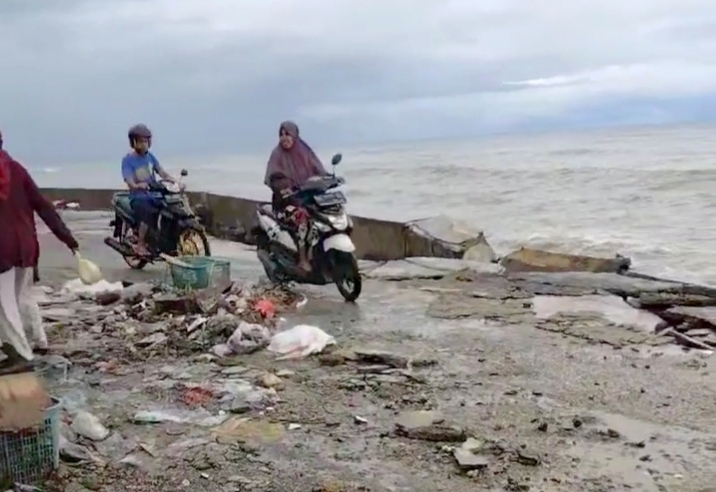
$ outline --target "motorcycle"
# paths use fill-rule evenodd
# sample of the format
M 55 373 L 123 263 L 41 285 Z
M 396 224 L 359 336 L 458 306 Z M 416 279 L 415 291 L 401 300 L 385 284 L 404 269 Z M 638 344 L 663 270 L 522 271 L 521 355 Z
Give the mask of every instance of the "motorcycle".
M 181 186 L 163 180 L 150 186 L 149 192 L 158 204 L 157 223 L 150 226 L 145 239 L 150 256 L 138 256 L 133 249 L 136 244 L 139 224 L 132 211 L 129 192 L 119 192 L 114 194 L 111 202 L 115 217 L 109 224 L 112 229 L 112 237 L 105 238 L 104 242 L 119 253 L 130 267 L 138 270 L 143 268 L 148 264 L 162 259 L 162 255 L 179 256 L 211 256 L 209 242 L 204 228 L 193 210 Z M 181 179 L 188 175 L 187 170 L 181 170 Z
M 361 293 L 362 283 L 354 253 L 356 248 L 350 236 L 353 226 L 352 221 L 345 211 L 346 198 L 341 191 L 329 191 L 344 184 L 344 179 L 335 175 L 335 167 L 342 159 L 341 154 L 335 154 L 331 161 L 333 172 L 332 176 L 316 177 L 309 180 L 302 186 L 291 193 L 309 213 L 309 228 L 307 237 L 311 270 L 307 273 L 298 268 L 298 247 L 290 227 L 283 223 L 274 213 L 272 204 L 260 204 L 257 208 L 258 225 L 251 231 L 256 239 L 257 255 L 270 281 L 274 283 L 293 282 L 317 285 L 335 283 L 341 295 L 349 302 L 355 301 Z

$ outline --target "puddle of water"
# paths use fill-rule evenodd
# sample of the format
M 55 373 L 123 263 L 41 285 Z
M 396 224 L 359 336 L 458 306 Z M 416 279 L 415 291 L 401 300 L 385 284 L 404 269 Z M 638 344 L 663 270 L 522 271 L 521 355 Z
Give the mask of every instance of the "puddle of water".
M 625 303 L 621 298 L 616 296 L 591 295 L 576 297 L 550 296 L 535 296 L 533 300 L 533 309 L 535 316 L 539 319 L 548 319 L 560 313 L 591 313 L 598 314 L 616 325 L 634 327 L 652 334 L 655 330 L 656 326 L 662 322 L 660 318 L 652 313 L 634 308 Z
M 428 339 L 445 337 L 457 331 L 480 331 L 482 336 L 488 335 L 501 338 L 506 336 L 503 330 L 497 329 L 493 323 L 477 318 L 454 320 L 442 320 L 426 316 L 426 307 L 433 298 L 433 294 L 394 287 L 390 284 L 380 283 L 369 283 L 364 285 L 364 291 L 356 304 L 345 303 L 332 284 L 323 287 L 307 286 L 299 286 L 298 289 L 308 297 L 308 303 L 298 313 L 287 316 L 287 325 L 300 324 L 310 324 L 315 325 L 334 335 L 343 332 L 360 331 L 370 333 L 404 332 L 408 336 L 416 336 Z

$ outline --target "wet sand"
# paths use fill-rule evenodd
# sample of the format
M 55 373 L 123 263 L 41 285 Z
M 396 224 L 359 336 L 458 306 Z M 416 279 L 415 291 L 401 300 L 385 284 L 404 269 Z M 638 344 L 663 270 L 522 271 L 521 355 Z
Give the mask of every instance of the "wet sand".
M 273 355 L 264 351 L 242 357 L 233 377 L 226 368 L 195 357 L 137 360 L 110 373 L 98 371 L 96 364 L 112 356 L 95 347 L 106 335 L 49 328 L 50 343 L 80 347 L 63 353 L 77 364 L 68 381 L 55 383 L 54 391 L 72 401 L 80 400 L 126 441 L 133 435 L 147 443 L 152 452 L 133 449 L 133 465 L 115 447 L 95 445 L 96 451 L 108 465 L 62 469 L 66 490 L 126 490 L 129 483 L 141 490 L 209 490 L 338 491 L 342 490 L 405 491 L 531 490 L 536 491 L 704 491 L 716 481 L 716 378 L 711 357 L 677 347 L 630 343 L 622 347 L 539 328 L 532 320 L 487 321 L 477 316 L 459 319 L 430 316 L 428 310 L 440 295 L 418 283 L 369 280 L 357 307 L 343 303 L 333 287 L 300 289 L 310 298 L 304 309 L 288 316 L 287 324 L 312 323 L 337 338 L 338 351 L 300 361 L 275 361 Z M 251 379 L 264 371 L 283 371 L 279 403 L 251 417 L 242 436 L 225 443 L 201 425 L 137 425 L 127 422 L 134 412 L 165 401 L 166 395 L 157 396 L 156 387 L 170 387 L 177 382 L 221 380 L 236 377 Z M 95 218 L 71 221 L 86 256 L 100 264 L 108 280 L 146 281 L 163 273 L 162 266 L 133 273 L 114 252 L 104 245 L 101 221 Z M 416 365 L 407 373 L 381 370 L 350 363 L 350 348 L 368 347 L 436 363 L 426 366 Z M 73 277 L 71 256 L 52 236 L 42 236 L 41 281 L 52 285 Z M 396 422 L 406 418 L 404 411 L 440 410 L 444 422 L 435 425 L 436 440 L 396 433 Z M 444 426 L 481 441 L 486 459 L 469 472 L 457 466 L 451 448 L 459 445 L 446 437 Z M 216 256 L 232 257 L 233 279 L 257 279 L 261 270 L 251 251 L 238 244 L 214 242 Z

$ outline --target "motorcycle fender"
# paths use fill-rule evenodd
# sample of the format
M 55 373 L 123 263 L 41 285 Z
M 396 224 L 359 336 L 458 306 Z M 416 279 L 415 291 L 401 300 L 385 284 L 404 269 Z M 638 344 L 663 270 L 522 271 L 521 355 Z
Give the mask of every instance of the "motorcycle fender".
M 332 249 L 348 253 L 353 253 L 356 249 L 354 244 L 351 238 L 346 234 L 335 234 L 325 239 L 323 243 L 323 247 L 326 252 Z

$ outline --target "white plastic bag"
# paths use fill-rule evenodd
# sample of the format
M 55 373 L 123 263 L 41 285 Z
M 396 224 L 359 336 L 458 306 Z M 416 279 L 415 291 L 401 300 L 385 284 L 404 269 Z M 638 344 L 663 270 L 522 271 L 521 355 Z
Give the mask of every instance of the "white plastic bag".
M 76 253 L 76 257 L 78 261 L 78 274 L 81 281 L 86 285 L 93 285 L 103 280 L 103 277 L 100 268 L 94 263 L 89 260 L 82 258 L 79 253 Z
M 217 344 L 212 347 L 212 353 L 219 357 L 227 357 L 233 354 L 231 347 L 225 343 Z
M 322 352 L 328 345 L 332 345 L 336 343 L 334 338 L 316 326 L 306 325 L 297 325 L 290 329 L 276 334 L 272 338 L 267 350 L 281 355 L 280 359 L 299 358 Z

